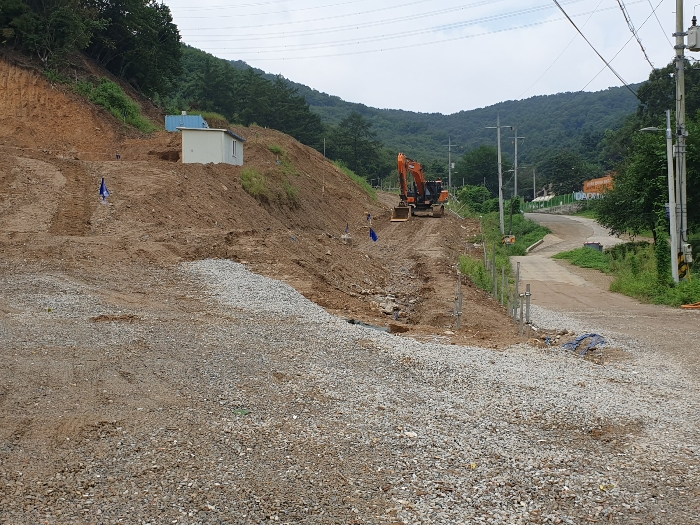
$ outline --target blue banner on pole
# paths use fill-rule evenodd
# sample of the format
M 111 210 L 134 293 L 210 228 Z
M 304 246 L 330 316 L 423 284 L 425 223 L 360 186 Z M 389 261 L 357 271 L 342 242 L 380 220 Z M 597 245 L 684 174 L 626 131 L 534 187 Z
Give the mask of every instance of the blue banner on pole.
M 378 237 L 375 231 L 374 231 L 371 227 L 369 231 L 370 235 L 370 237 L 375 243 L 378 239 Z

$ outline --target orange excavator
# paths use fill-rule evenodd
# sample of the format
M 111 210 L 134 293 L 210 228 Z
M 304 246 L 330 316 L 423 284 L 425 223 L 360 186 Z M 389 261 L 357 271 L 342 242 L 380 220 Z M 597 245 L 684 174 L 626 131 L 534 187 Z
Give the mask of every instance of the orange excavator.
M 441 217 L 444 212 L 444 205 L 448 202 L 449 194 L 448 190 L 442 190 L 442 180 L 427 181 L 421 164 L 407 157 L 402 153 L 398 154 L 398 167 L 400 191 L 400 204 L 393 209 L 391 222 L 406 222 L 411 215 L 424 214 L 429 214 L 435 217 Z M 413 179 L 409 190 L 409 174 Z

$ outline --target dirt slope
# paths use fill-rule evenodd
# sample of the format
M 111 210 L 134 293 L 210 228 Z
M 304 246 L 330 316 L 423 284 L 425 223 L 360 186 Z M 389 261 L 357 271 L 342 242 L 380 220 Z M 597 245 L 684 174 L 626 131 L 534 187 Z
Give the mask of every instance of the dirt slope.
M 314 150 L 281 133 L 258 127 L 233 129 L 245 138 L 245 163 L 264 175 L 269 190 L 262 198 L 253 198 L 241 188 L 241 167 L 222 165 L 183 165 L 180 161 L 180 135 L 161 131 L 144 137 L 129 133 L 111 115 L 29 71 L 0 60 L 0 241 L 0 252 L 4 258 L 39 261 L 85 275 L 116 268 L 128 272 L 130 265 L 171 265 L 182 260 L 217 257 L 246 262 L 256 272 L 286 281 L 311 299 L 339 315 L 397 329 L 416 336 L 437 335 L 459 342 L 474 340 L 482 344 L 502 347 L 518 340 L 502 309 L 476 288 L 466 286 L 464 329 L 455 333 L 452 309 L 456 275 L 454 265 L 466 242 L 476 234 L 476 224 L 449 216 L 441 219 L 419 218 L 400 224 L 388 222 L 396 196 L 386 194 L 375 200 Z M 103 176 L 112 195 L 105 206 L 99 200 L 98 187 Z M 380 241 L 370 242 L 367 212 Z M 353 242 L 347 244 L 341 238 L 347 225 Z

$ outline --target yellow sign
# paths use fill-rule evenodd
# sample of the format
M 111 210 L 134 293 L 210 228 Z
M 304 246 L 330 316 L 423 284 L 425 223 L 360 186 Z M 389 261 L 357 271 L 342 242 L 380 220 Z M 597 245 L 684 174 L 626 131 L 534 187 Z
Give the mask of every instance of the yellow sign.
M 502 238 L 502 244 L 508 245 L 512 245 L 516 243 L 516 239 L 514 235 L 504 235 Z

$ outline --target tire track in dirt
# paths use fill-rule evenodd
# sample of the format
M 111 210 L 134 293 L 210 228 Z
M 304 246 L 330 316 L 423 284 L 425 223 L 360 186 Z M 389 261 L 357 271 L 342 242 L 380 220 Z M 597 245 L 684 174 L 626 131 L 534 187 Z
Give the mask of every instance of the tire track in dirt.
M 91 230 L 90 220 L 98 202 L 97 198 L 98 190 L 92 177 L 82 162 L 74 161 L 58 161 L 59 168 L 65 178 L 66 182 L 59 196 L 59 206 L 51 222 L 50 233 L 57 235 L 86 236 Z M 90 197 L 94 192 L 94 198 Z

